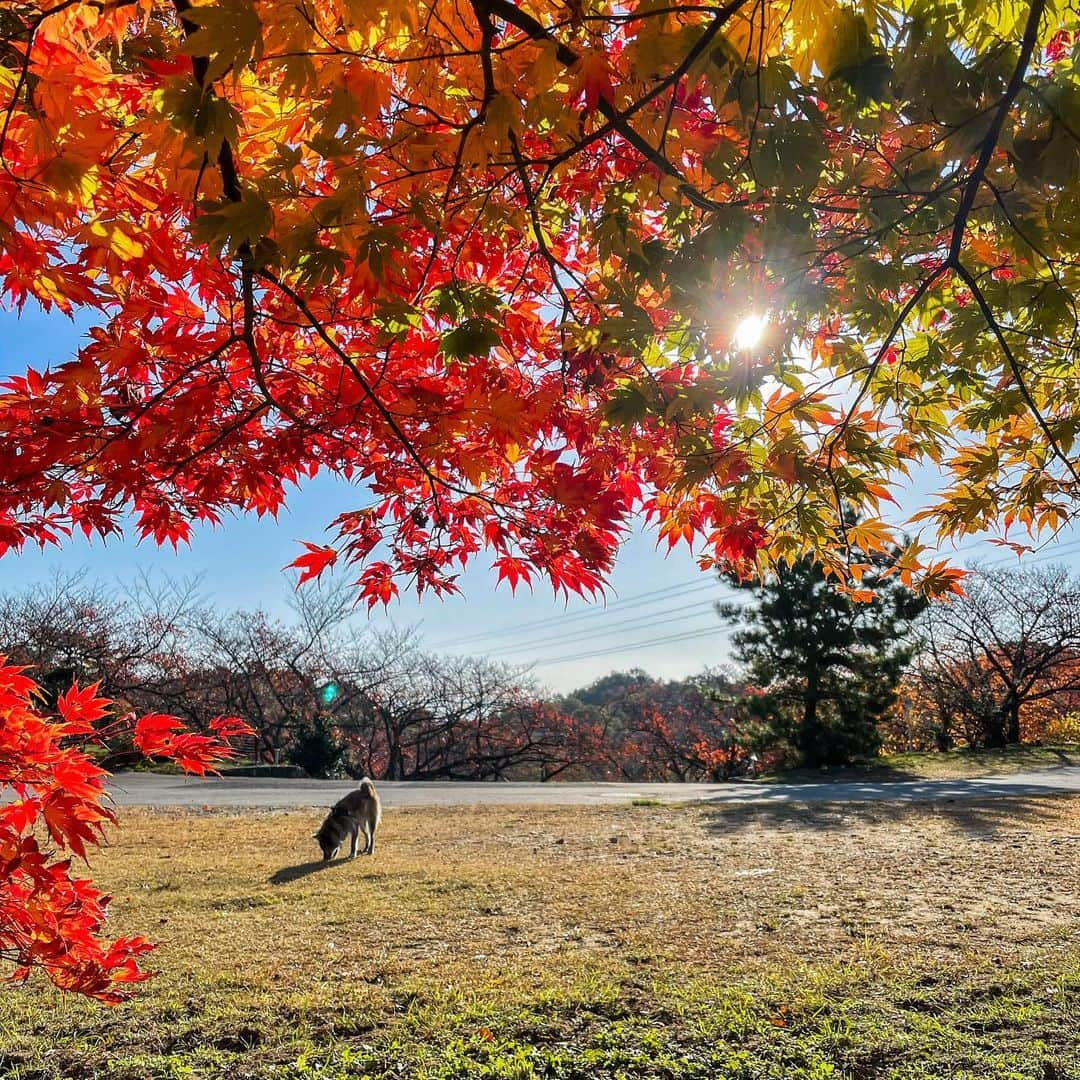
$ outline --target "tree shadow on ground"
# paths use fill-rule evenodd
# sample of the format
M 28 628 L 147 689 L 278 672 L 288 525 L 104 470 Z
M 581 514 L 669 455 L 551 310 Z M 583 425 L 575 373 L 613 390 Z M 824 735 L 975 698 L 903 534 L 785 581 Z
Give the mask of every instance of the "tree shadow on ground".
M 1075 752 L 1070 753 L 1065 749 L 1056 747 L 1052 747 L 1048 750 L 1061 766 L 1076 766 L 1080 763 Z
M 887 783 L 901 781 L 919 781 L 927 778 L 913 768 L 878 764 L 867 764 L 847 767 L 809 768 L 794 768 L 764 775 L 756 780 L 763 784 L 806 785 L 826 783 L 851 782 Z
M 949 779 L 971 778 L 1019 771 L 1053 769 L 1080 765 L 1080 746 L 1069 744 L 1051 745 L 1023 744 L 1002 748 L 963 748 L 935 753 L 922 752 L 896 755 L 892 757 L 868 759 L 855 765 L 818 768 L 798 767 L 778 771 L 759 778 L 759 782 L 770 784 L 811 784 L 849 782 L 945 781 Z M 961 770 L 951 776 L 947 771 L 940 771 L 949 768 Z
M 1013 833 L 1056 818 L 1054 810 L 1062 796 L 1056 794 L 1040 794 L 978 799 L 951 797 L 897 801 L 828 801 L 802 802 L 790 801 L 748 805 L 711 806 L 706 822 L 707 829 L 729 835 L 746 829 L 763 828 L 792 831 L 845 832 L 862 825 L 886 825 L 913 826 L 922 821 L 932 820 L 950 826 L 974 839 L 993 837 L 1003 833 Z

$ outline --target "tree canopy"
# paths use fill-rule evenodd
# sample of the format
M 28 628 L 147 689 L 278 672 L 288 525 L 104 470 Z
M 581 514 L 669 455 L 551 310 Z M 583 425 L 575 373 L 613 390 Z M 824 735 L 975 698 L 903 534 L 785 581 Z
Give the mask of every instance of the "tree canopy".
M 827 0 L 694 2 L 290 0 L 26 0 L 0 10 L 0 293 L 8 303 L 91 314 L 95 325 L 75 357 L 48 371 L 34 357 L 0 394 L 0 550 L 116 531 L 132 512 L 139 534 L 174 545 L 229 510 L 275 513 L 290 486 L 324 470 L 358 482 L 358 508 L 337 518 L 332 545 L 311 544 L 295 564 L 305 578 L 340 560 L 354 566 L 366 601 L 387 601 L 405 580 L 420 589 L 451 590 L 458 567 L 482 551 L 511 586 L 545 575 L 559 591 L 596 592 L 634 515 L 645 514 L 671 544 L 686 540 L 709 566 L 742 567 L 814 553 L 846 574 L 851 550 L 883 550 L 895 537 L 883 519 L 895 480 L 925 461 L 945 470 L 943 490 L 921 510 L 941 537 L 1002 525 L 1054 530 L 1072 511 L 1076 485 L 1076 273 L 1080 111 L 1073 10 L 1045 1 L 847 4 Z M 899 574 L 932 593 L 954 588 L 956 574 L 916 542 L 901 557 Z M 860 509 L 860 525 L 844 528 L 842 506 Z

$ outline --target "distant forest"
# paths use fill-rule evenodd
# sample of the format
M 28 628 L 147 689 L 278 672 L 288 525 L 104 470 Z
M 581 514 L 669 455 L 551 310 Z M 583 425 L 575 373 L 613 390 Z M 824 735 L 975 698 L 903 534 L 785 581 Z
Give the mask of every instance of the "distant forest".
M 566 695 L 547 694 L 524 666 L 429 651 L 415 631 L 357 629 L 350 596 L 329 589 L 300 589 L 290 619 L 276 619 L 261 611 L 218 611 L 200 602 L 195 586 L 145 580 L 122 592 L 76 575 L 0 595 L 0 650 L 14 663 L 28 665 L 52 699 L 72 685 L 94 683 L 125 711 L 169 713 L 200 729 L 219 714 L 241 716 L 258 732 L 242 750 L 253 763 L 290 763 L 315 776 L 371 776 L 383 779 L 720 781 L 780 766 L 847 764 L 887 750 L 934 749 L 1041 741 L 1074 741 L 1080 730 L 1080 585 L 1062 569 L 973 572 L 965 597 L 925 607 L 887 577 L 866 583 L 874 597 L 854 598 L 826 580 L 812 563 L 800 564 L 751 591 L 742 605 L 721 605 L 717 616 L 735 624 L 734 647 L 738 666 L 665 682 L 640 669 L 614 672 Z M 115 768 L 135 761 L 130 746 L 102 746 L 102 761 Z

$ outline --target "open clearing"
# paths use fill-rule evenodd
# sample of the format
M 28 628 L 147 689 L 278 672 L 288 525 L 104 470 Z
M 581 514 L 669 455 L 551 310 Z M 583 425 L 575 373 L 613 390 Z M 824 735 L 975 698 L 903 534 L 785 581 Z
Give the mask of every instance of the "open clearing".
M 152 962 L 161 972 L 131 1004 L 112 1010 L 61 997 L 40 983 L 0 990 L 0 1075 L 18 1080 L 283 1077 L 555 1078 L 723 1078 L 784 1080 L 962 1078 L 1062 1080 L 1080 1075 L 1080 901 L 1077 896 L 1080 798 L 1068 796 L 934 804 L 418 808 L 388 811 L 375 858 L 313 864 L 315 813 L 126 810 L 111 847 L 94 862 L 95 876 L 115 897 L 113 931 L 146 933 L 162 943 Z

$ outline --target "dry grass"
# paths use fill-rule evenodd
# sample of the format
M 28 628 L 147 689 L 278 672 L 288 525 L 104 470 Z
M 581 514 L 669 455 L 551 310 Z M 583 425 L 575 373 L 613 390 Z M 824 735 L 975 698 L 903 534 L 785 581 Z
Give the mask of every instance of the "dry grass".
M 996 1006 L 1018 1016 L 1032 1071 L 972 1072 L 979 1075 L 1048 1077 L 1068 1055 L 1052 1033 L 1072 1031 L 1080 908 L 1076 890 L 1080 799 L 998 800 L 988 804 L 734 807 L 500 808 L 397 810 L 387 814 L 376 858 L 316 864 L 312 814 L 293 812 L 250 815 L 131 812 L 93 872 L 115 895 L 116 932 L 144 931 L 162 944 L 153 961 L 162 972 L 130 1006 L 110 1011 L 57 997 L 39 986 L 0 991 L 0 1075 L 35 1077 L 352 1076 L 394 1074 L 386 1047 L 404 1039 L 392 1058 L 415 1076 L 618 1076 L 615 1066 L 586 1068 L 587 1054 L 631 1018 L 691 1063 L 650 1073 L 642 1065 L 621 1075 L 745 1075 L 692 1070 L 691 1035 L 719 1025 L 709 1042 L 742 1054 L 743 1037 L 765 1063 L 746 1077 L 937 1076 L 937 1071 L 849 1071 L 850 1051 L 799 1043 L 806 1062 L 788 1061 L 794 1003 L 817 1001 L 814 1024 L 843 1005 L 849 1030 L 928 994 L 959 1015 L 986 1009 L 975 991 L 987 985 L 1003 987 Z M 571 1063 L 539 1065 L 529 1057 L 536 1045 L 565 1047 Z M 514 1032 L 504 1072 L 482 1056 L 502 1047 L 503 1031 Z M 942 1026 L 937 1006 L 903 1013 Z M 954 989 L 967 987 L 977 997 L 948 1004 Z M 774 1035 L 783 1053 L 773 1074 Z M 864 1030 L 858 1045 L 884 1037 Z

